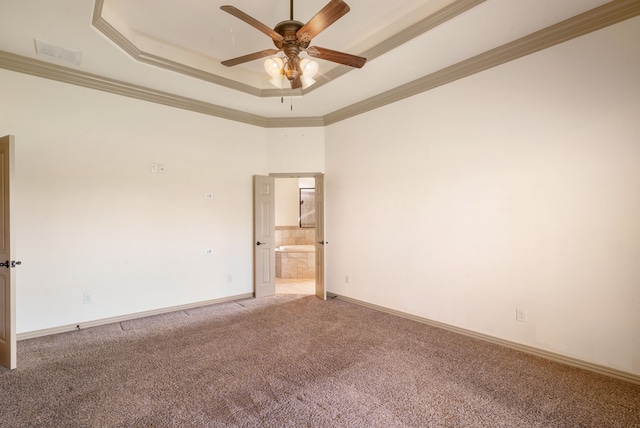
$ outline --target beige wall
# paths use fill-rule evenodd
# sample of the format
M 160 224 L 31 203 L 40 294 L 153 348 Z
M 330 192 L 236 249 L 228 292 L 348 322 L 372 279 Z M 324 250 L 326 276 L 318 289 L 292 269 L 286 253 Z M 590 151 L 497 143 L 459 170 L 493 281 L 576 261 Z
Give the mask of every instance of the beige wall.
M 275 214 L 275 226 L 295 226 L 299 224 L 299 180 L 296 178 L 275 178 L 276 191 L 275 194 L 276 198 L 275 201 L 276 205 Z
M 18 271 L 18 333 L 248 293 L 252 292 L 252 175 L 279 172 L 324 172 L 326 167 L 327 284 L 329 290 L 364 301 L 640 375 L 640 221 L 640 80 L 640 58 L 635 41 L 640 39 L 640 19 L 635 19 L 377 110 L 322 128 L 265 129 L 0 70 L 0 134 L 16 134 L 16 199 L 17 257 L 24 262 Z M 515 307 L 527 309 L 528 322 L 515 322 Z M 166 171 L 156 175 L 149 172 L 150 162 L 165 164 Z M 92 293 L 92 304 L 82 304 L 84 293 Z
M 266 130 L 267 154 L 269 169 L 269 173 L 293 173 L 297 172 L 310 173 L 319 173 L 324 172 L 325 161 L 324 154 L 324 140 L 325 132 L 324 128 L 313 127 L 309 128 L 270 128 Z
M 17 274 L 17 329 L 20 333 L 242 294 L 252 293 L 252 174 L 268 174 L 265 129 L 11 72 L 0 69 L 0 87 L 4 96 L 0 111 L 0 134 L 14 134 L 16 138 L 16 205 L 17 257 L 24 262 Z M 151 162 L 165 164 L 164 173 L 150 173 Z M 93 303 L 83 304 L 84 293 L 92 293 Z M 208 247 L 214 251 L 210 256 L 203 253 Z M 213 193 L 213 199 L 205 199 L 205 193 Z
M 276 226 L 299 226 L 300 204 L 300 188 L 314 188 L 316 180 L 312 177 L 304 177 L 302 178 L 275 178 L 276 190 L 276 197 L 275 222 Z
M 370 303 L 640 375 L 640 125 L 640 19 L 637 18 L 337 124 L 326 128 L 326 181 L 328 290 Z M 516 308 L 527 309 L 528 322 L 516 322 Z
M 165 308 L 252 293 L 252 175 L 279 172 L 322 172 L 324 168 L 324 128 L 266 129 L 7 71 L 0 69 L 0 87 L 4 97 L 0 110 L 0 134 L 16 135 L 16 228 L 18 256 L 24 263 L 18 273 L 17 330 L 19 334 Z M 150 173 L 150 163 L 165 165 L 163 173 Z M 94 303 L 83 304 L 84 294 L 90 294 Z M 213 199 L 205 199 L 205 193 L 213 193 Z M 213 250 L 212 255 L 205 255 L 205 249 Z

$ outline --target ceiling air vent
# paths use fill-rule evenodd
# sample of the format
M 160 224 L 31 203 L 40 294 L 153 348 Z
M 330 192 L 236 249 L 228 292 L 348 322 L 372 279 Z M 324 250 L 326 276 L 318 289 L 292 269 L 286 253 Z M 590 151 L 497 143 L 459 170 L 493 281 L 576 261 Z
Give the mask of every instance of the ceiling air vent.
M 82 52 L 61 47 L 35 38 L 36 52 L 39 55 L 44 56 L 58 60 L 79 65 L 81 61 Z

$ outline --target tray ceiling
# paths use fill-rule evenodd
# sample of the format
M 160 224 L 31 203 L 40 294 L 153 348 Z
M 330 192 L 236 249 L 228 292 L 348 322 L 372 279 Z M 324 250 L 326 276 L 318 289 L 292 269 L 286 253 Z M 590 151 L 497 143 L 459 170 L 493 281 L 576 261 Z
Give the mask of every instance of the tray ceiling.
M 409 0 L 346 0 L 352 10 L 312 40 L 314 45 L 367 57 L 368 61 L 362 69 L 355 69 L 320 60 L 318 83 L 307 90 L 271 89 L 260 60 L 229 68 L 221 65 L 219 61 L 273 47 L 272 41 L 256 29 L 219 9 L 229 3 L 271 27 L 289 18 L 289 1 L 209 0 L 97 0 L 93 2 L 79 2 L 75 0 L 23 1 L 0 0 L 0 67 L 56 79 L 154 101 L 263 126 L 320 126 L 434 87 L 638 15 L 640 2 L 632 0 L 574 0 L 567 2 L 552 0 Z M 34 39 L 80 54 L 79 64 L 37 54 Z M 305 23 L 326 4 L 328 0 L 299 0 L 294 3 L 294 18 Z

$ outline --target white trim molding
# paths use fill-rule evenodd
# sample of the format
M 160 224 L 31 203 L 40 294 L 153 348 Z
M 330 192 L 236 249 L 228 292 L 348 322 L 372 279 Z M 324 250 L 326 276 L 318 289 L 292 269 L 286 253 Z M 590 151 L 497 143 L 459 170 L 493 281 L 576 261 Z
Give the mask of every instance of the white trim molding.
M 640 376 L 635 374 L 560 354 L 492 336 L 440 322 L 392 309 L 344 296 L 329 292 L 327 292 L 327 296 L 369 308 L 378 311 L 401 317 L 463 335 L 502 346 L 559 363 L 582 369 L 621 380 L 636 384 L 640 384 Z
M 96 0 L 94 7 L 92 25 L 101 32 L 135 60 L 172 71 L 180 73 L 258 97 L 281 97 L 281 90 L 275 89 L 261 89 L 226 78 L 207 71 L 186 65 L 152 53 L 143 51 L 112 25 L 108 21 L 103 15 L 104 0 Z M 369 61 L 434 28 L 487 0 L 456 0 L 451 4 L 422 20 L 412 25 L 363 53 L 359 54 Z M 339 66 L 324 74 L 323 80 L 306 89 L 294 90 L 293 95 L 303 95 L 314 90 L 347 73 L 353 69 L 347 66 Z
M 390 90 L 319 117 L 268 118 L 190 98 L 172 94 L 109 78 L 6 52 L 0 51 L 0 68 L 28 74 L 125 96 L 267 128 L 304 127 L 316 127 L 329 125 L 432 89 L 570 40 L 640 15 L 640 0 L 615 0 L 571 18 L 465 60 Z M 452 17 L 446 14 L 435 21 L 423 22 L 414 31 L 425 31 Z M 374 54 L 381 54 L 386 49 L 390 49 L 394 43 L 401 43 L 403 39 L 399 36 L 374 48 Z M 452 3 L 461 8 L 449 11 L 452 16 L 463 11 L 462 6 L 472 7 L 474 0 Z M 133 45 L 124 50 L 137 51 Z M 411 37 L 403 33 L 402 37 Z M 151 58 L 141 54 L 145 58 Z
M 67 332 L 121 322 L 136 319 L 168 313 L 186 310 L 216 304 L 253 298 L 253 293 L 249 293 L 239 295 L 182 305 L 135 313 L 119 316 L 66 325 L 45 329 L 21 333 L 17 335 L 17 341 Z

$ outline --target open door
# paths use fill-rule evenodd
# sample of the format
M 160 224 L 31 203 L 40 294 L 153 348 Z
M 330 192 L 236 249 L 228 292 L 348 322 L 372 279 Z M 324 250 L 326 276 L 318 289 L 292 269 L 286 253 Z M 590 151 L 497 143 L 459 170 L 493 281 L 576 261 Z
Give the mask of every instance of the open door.
M 315 243 L 315 292 L 316 296 L 326 301 L 325 276 L 324 253 L 326 243 L 324 239 L 324 174 L 314 175 L 315 181 L 315 212 L 316 216 Z
M 12 198 L 12 191 L 14 168 L 14 136 L 5 136 L 0 139 L 0 364 L 10 369 L 15 369 L 17 363 L 15 313 L 15 278 L 12 271 L 15 266 L 21 262 L 12 261 L 15 239 L 11 224 Z
M 275 178 L 266 176 L 254 176 L 254 294 L 256 298 L 274 295 L 276 291 L 275 274 Z

